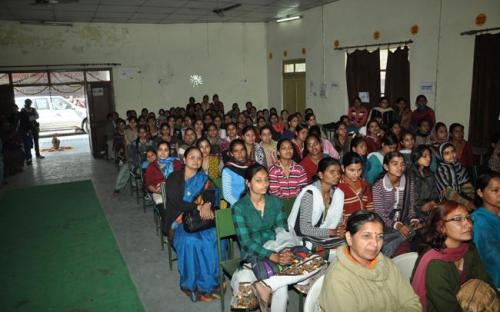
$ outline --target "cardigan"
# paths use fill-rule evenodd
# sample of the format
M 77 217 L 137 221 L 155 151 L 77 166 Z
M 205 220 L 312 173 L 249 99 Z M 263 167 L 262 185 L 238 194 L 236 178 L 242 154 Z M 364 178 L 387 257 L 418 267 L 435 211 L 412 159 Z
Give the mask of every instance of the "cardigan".
M 307 176 L 307 180 L 309 184 L 312 180 L 312 179 L 316 173 L 317 172 L 319 161 L 318 164 L 315 164 L 310 156 L 311 155 L 306 155 L 306 157 L 304 157 L 300 163 L 300 164 L 305 170 Z
M 245 258 L 246 254 L 251 254 L 266 258 L 270 257 L 273 251 L 264 248 L 263 246 L 267 241 L 276 239 L 275 229 L 279 228 L 286 229 L 285 222 L 285 218 L 282 207 L 283 207 L 281 200 L 274 196 L 265 194 L 265 207 L 263 216 L 256 209 L 250 199 L 250 195 L 247 194 L 232 206 L 233 220 L 240 247 L 241 257 Z
M 292 160 L 291 162 L 289 175 L 285 176 L 283 168 L 280 162 L 276 162 L 270 167 L 269 172 L 269 193 L 283 199 L 283 198 L 287 198 L 285 199 L 296 197 L 303 187 L 307 185 L 307 177 L 305 169 L 299 164 L 298 164 Z
M 493 287 L 490 279 L 475 249 L 471 248 L 464 256 L 463 271 L 463 277 L 460 273 L 453 262 L 448 262 L 440 260 L 433 260 L 428 264 L 426 272 L 426 288 L 427 312 L 462 311 L 456 297 L 461 285 L 469 279 L 479 279 L 488 283 Z M 417 260 L 413 275 L 417 269 L 424 252 Z
M 353 213 L 359 210 L 364 209 L 369 210 L 373 210 L 373 204 L 372 189 L 370 185 L 362 178 L 357 184 L 360 190 L 357 193 L 345 180 L 345 178 L 341 178 L 337 188 L 343 191 L 344 195 L 343 219 L 346 221 L 349 216 Z
M 328 268 L 324 280 L 319 299 L 320 307 L 326 312 L 361 312 L 384 311 L 384 312 L 421 311 L 421 305 L 418 297 L 413 290 L 408 280 L 400 272 L 394 263 L 380 252 L 372 263 L 375 266 L 368 268 L 362 266 L 355 262 L 352 257 L 346 252 L 347 246 L 341 246 L 336 249 L 336 258 Z

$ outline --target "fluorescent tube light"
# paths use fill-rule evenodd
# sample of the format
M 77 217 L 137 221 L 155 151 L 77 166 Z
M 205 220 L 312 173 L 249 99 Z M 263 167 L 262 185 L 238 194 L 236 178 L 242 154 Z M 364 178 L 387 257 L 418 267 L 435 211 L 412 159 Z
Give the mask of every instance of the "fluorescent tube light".
M 303 17 L 299 15 L 295 16 L 288 16 L 284 18 L 281 18 L 275 21 L 278 23 L 290 21 L 300 19 Z

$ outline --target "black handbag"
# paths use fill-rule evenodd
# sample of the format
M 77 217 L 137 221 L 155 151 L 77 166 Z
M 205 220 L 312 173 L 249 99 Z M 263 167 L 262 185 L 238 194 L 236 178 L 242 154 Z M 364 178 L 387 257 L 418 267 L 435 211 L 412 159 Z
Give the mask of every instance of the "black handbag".
M 196 208 L 192 210 L 184 213 L 183 218 L 183 224 L 184 230 L 188 233 L 192 233 L 208 229 L 215 226 L 215 219 L 209 220 L 202 220 L 200 213 Z M 219 207 L 220 199 L 219 190 L 214 188 L 212 189 L 206 189 L 200 194 L 203 203 L 209 202 L 212 203 L 212 209 L 214 210 Z

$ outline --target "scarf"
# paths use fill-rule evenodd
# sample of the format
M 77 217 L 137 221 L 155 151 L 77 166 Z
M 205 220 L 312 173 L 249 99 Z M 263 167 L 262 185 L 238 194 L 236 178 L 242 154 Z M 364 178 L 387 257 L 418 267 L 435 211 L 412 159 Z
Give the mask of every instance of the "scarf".
M 203 191 L 205 184 L 208 179 L 208 177 L 203 171 L 199 171 L 193 176 L 185 181 L 183 200 L 186 202 L 193 202 L 194 199 Z
M 251 164 L 253 164 L 254 163 L 248 160 L 243 164 L 240 164 L 235 161 L 233 160 L 235 159 L 231 159 L 230 161 L 225 164 L 224 168 L 227 168 L 232 171 L 239 175 L 243 178 L 245 178 L 246 172 L 246 171 Z
M 454 146 L 450 142 L 446 142 L 441 144 L 439 148 L 439 152 L 440 160 L 439 164 L 438 169 L 436 173 L 441 181 L 449 181 L 449 186 L 453 188 L 453 190 L 460 194 L 462 191 L 462 185 L 469 181 L 469 175 L 466 169 L 461 165 L 459 161 L 455 161 L 454 163 L 448 163 L 444 161 L 443 157 L 443 153 L 446 148 Z M 442 189 L 439 189 L 439 192 L 442 192 Z M 440 185 L 438 182 L 438 189 Z
M 337 227 L 341 221 L 343 211 L 344 195 L 341 190 L 334 189 L 330 205 L 326 210 L 321 192 L 319 188 L 321 182 L 317 181 L 305 187 L 299 194 L 295 200 L 291 211 L 287 221 L 289 231 L 292 235 L 297 236 L 295 229 L 296 220 L 299 215 L 300 205 L 301 207 L 302 198 L 307 191 L 311 191 L 313 196 L 313 207 L 311 223 L 314 225 L 318 224 L 320 218 L 324 217 L 319 227 L 322 228 L 333 229 Z
M 412 286 L 419 297 L 420 301 L 422 305 L 422 311 L 427 312 L 426 286 L 426 272 L 428 264 L 433 260 L 437 260 L 449 262 L 454 262 L 464 257 L 465 253 L 469 250 L 469 243 L 462 243 L 459 247 L 455 248 L 447 248 L 440 250 L 436 249 L 432 249 L 426 252 L 421 259 L 415 272 L 412 283 Z
M 176 157 L 169 157 L 165 159 L 158 159 L 158 163 L 161 171 L 165 178 L 166 179 L 174 170 L 174 162 L 180 160 Z

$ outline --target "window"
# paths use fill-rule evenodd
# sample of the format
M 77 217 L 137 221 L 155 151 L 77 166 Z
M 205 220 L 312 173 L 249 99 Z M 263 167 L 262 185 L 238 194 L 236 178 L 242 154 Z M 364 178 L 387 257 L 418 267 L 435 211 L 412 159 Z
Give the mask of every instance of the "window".
M 283 73 L 287 74 L 300 73 L 305 73 L 306 71 L 306 64 L 304 59 L 298 59 L 300 60 L 295 60 L 285 61 L 283 64 Z
M 49 105 L 48 100 L 47 98 L 39 98 L 35 100 L 35 108 L 38 110 L 48 110 L 50 109 Z
M 54 97 L 52 97 L 52 102 L 54 110 L 62 110 L 69 109 L 71 108 L 71 104 L 68 102 L 60 98 Z
M 380 94 L 382 98 L 385 94 L 385 82 L 386 72 L 388 53 L 389 49 L 381 49 L 380 52 Z

